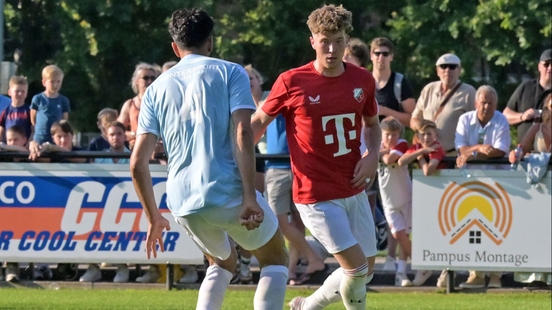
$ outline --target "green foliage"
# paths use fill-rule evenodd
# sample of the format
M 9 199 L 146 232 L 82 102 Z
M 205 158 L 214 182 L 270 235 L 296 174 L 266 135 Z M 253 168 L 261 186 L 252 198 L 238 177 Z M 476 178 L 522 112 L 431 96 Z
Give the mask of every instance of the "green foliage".
M 22 50 L 18 71 L 30 79 L 29 98 L 43 90 L 40 73 L 44 66 L 51 63 L 59 65 L 65 72 L 64 84 L 61 92 L 69 97 L 73 110 L 69 117 L 81 131 L 95 131 L 95 114 L 103 107 L 120 108 L 123 102 L 133 95 L 128 83 L 136 64 L 141 61 L 160 64 L 175 58 L 170 47 L 170 39 L 166 28 L 171 12 L 180 7 L 198 6 L 207 9 L 216 20 L 214 56 L 245 64 L 252 63 L 268 79 L 264 87 L 268 90 L 279 73 L 313 60 L 314 54 L 309 42 L 310 35 L 306 22 L 311 11 L 325 3 L 320 0 L 179 0 L 100 0 L 5 0 L 4 16 L 6 25 L 5 60 L 11 60 L 15 48 Z M 393 67 L 407 76 L 412 83 L 416 93 L 428 82 L 436 79 L 435 62 L 439 55 L 448 52 L 457 53 L 462 60 L 464 71 L 461 79 L 476 86 L 482 83 L 489 83 L 499 90 L 500 106 L 503 107 L 518 82 L 508 82 L 508 75 L 519 79 L 525 72 L 534 73 L 540 52 L 550 45 L 552 30 L 550 15 L 551 0 L 488 0 L 482 1 L 414 0 L 380 1 L 372 0 L 342 0 L 343 6 L 352 12 L 354 29 L 351 35 L 369 42 L 376 36 L 388 36 L 394 41 L 396 48 Z

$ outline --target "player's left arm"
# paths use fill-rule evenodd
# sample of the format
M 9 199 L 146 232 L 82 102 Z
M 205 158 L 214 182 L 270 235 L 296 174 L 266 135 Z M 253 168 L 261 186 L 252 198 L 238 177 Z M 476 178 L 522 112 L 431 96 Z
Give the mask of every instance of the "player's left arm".
M 379 160 L 379 149 L 381 142 L 381 129 L 379 125 L 379 121 L 378 114 L 371 116 L 363 116 L 363 136 L 366 147 L 366 152 L 361 159 L 356 165 L 353 178 L 351 182 L 353 187 L 364 187 L 368 178 L 374 178 Z

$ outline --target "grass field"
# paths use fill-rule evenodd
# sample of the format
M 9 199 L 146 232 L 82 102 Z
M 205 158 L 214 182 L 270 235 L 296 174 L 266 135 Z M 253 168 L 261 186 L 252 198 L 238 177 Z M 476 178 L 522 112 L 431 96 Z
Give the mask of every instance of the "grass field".
M 147 309 L 194 309 L 198 292 L 197 290 L 164 291 L 158 290 L 76 290 L 65 289 L 57 290 L 29 289 L 16 289 L 6 288 L 0 290 L 0 310 L 15 309 L 130 309 L 136 310 Z M 368 309 L 391 309 L 396 310 L 431 309 L 490 310 L 507 309 L 552 310 L 551 293 L 472 294 L 456 294 L 446 295 L 442 293 L 368 293 Z M 245 310 L 252 309 L 253 291 L 228 291 L 223 306 L 223 310 Z M 295 296 L 305 296 L 312 291 L 288 290 L 286 297 L 286 302 Z M 336 304 L 326 309 L 343 309 L 342 304 Z

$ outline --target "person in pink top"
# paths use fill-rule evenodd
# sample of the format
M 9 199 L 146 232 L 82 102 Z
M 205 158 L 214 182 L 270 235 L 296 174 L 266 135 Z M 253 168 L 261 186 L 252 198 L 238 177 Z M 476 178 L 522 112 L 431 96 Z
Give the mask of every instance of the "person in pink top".
M 293 175 L 293 199 L 304 223 L 311 233 L 337 260 L 341 267 L 332 273 L 318 290 L 309 297 L 295 297 L 288 305 L 293 309 L 321 309 L 334 302 L 342 301 L 346 309 L 365 309 L 366 299 L 366 284 L 371 280 L 376 252 L 375 230 L 373 218 L 365 191 L 365 185 L 374 177 L 378 162 L 381 133 L 378 120 L 378 107 L 375 98 L 375 80 L 367 70 L 342 61 L 349 33 L 352 29 L 352 14 L 341 6 L 325 5 L 311 13 L 307 23 L 311 32 L 310 43 L 316 54 L 316 59 L 310 63 L 283 73 L 279 76 L 263 106 L 259 108 L 252 118 L 252 125 L 257 141 L 261 137 L 269 123 L 279 114 L 284 115 Z M 364 155 L 360 152 L 361 138 L 365 141 L 367 150 Z

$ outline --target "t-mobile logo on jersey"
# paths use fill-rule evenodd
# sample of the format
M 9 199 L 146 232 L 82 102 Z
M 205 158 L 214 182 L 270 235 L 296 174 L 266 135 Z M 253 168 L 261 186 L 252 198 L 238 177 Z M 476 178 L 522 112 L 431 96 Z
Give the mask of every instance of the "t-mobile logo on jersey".
M 322 117 L 323 132 L 327 132 L 327 126 L 330 121 L 335 121 L 335 127 L 336 131 L 335 136 L 333 134 L 325 135 L 325 143 L 328 145 L 334 144 L 334 142 L 337 138 L 338 150 L 333 156 L 335 157 L 347 154 L 351 152 L 351 149 L 347 148 L 347 140 L 352 140 L 356 139 L 356 130 L 351 130 L 346 133 L 343 123 L 346 118 L 351 122 L 351 126 L 355 126 L 355 113 L 348 113 L 350 114 L 345 114 L 329 116 Z

